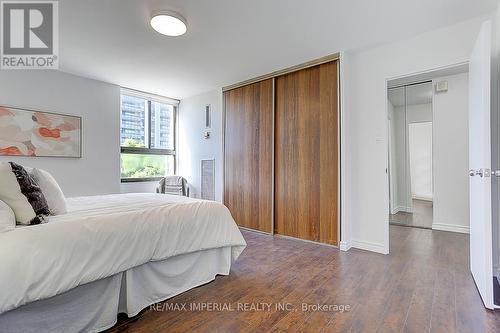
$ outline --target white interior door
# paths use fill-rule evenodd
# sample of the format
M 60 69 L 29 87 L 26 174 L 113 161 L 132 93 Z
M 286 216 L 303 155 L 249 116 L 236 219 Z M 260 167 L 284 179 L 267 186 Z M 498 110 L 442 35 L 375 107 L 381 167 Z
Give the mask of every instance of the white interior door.
M 492 254 L 492 220 L 491 197 L 491 152 L 490 123 L 491 63 L 491 22 L 487 21 L 483 24 L 474 46 L 469 65 L 469 147 L 470 191 L 470 259 L 471 271 L 477 287 L 484 303 L 487 308 L 493 309 L 493 277 Z

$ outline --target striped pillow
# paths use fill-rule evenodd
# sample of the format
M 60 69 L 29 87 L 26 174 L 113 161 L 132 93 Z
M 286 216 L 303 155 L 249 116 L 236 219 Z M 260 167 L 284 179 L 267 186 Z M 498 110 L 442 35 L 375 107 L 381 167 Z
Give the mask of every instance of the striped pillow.
M 46 222 L 46 218 L 50 213 L 46 200 L 39 186 L 33 177 L 20 165 L 13 162 L 7 163 L 0 163 L 0 199 L 8 205 L 14 212 L 18 224 L 27 225 L 32 225 Z

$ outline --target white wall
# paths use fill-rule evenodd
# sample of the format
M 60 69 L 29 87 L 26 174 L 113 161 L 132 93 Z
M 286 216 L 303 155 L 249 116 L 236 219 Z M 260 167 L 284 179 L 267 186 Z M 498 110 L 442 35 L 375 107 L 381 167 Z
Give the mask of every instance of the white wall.
M 425 122 L 432 122 L 433 118 L 432 111 L 432 103 L 427 103 L 423 104 L 418 104 L 408 105 L 407 108 L 407 122 L 408 124 L 412 123 Z
M 14 161 L 23 165 L 46 169 L 53 174 L 64 192 L 68 196 L 90 195 L 112 193 L 118 193 L 120 189 L 119 142 L 119 98 L 120 90 L 118 86 L 55 71 L 45 70 L 6 70 L 0 72 L 0 105 L 12 106 L 37 110 L 82 116 L 83 135 L 82 155 L 81 159 L 63 158 L 29 157 L 0 157 L 0 161 Z
M 206 93 L 181 100 L 179 107 L 179 147 L 178 174 L 186 178 L 190 185 L 190 196 L 200 198 L 200 167 L 201 159 L 210 159 L 215 158 L 216 164 L 215 197 L 217 201 L 222 201 L 223 159 L 222 130 L 223 119 L 222 108 L 222 90 L 218 89 Z M 212 116 L 212 122 L 211 135 L 210 139 L 204 139 L 205 125 L 205 105 L 211 104 Z
M 468 61 L 475 37 L 484 18 L 478 18 L 446 28 L 426 33 L 410 39 L 370 49 L 343 53 L 349 60 L 344 63 L 346 75 L 344 83 L 344 99 L 349 100 L 344 105 L 343 112 L 349 114 L 344 129 L 346 144 L 350 152 L 344 168 L 349 186 L 346 190 L 346 199 L 352 203 L 346 216 L 350 229 L 350 245 L 356 247 L 383 253 L 389 252 L 388 214 L 388 194 L 386 169 L 388 160 L 387 101 L 387 80 L 410 75 Z
M 438 82 L 444 80 L 448 81 L 448 91 L 444 93 L 434 93 L 433 99 L 434 109 L 433 129 L 434 141 L 434 205 L 433 228 L 436 229 L 463 232 L 469 232 L 469 199 L 468 152 L 469 148 L 468 131 L 468 73 L 437 78 L 433 82 Z
M 432 122 L 415 122 L 408 125 L 408 133 L 409 139 L 408 143 L 409 147 L 410 172 L 411 178 L 411 187 L 412 199 L 428 200 L 433 201 L 433 178 L 432 173 L 433 169 L 432 148 Z
M 156 188 L 158 184 L 158 181 L 153 181 L 149 182 L 135 182 L 121 183 L 120 186 L 120 193 L 154 193 L 156 192 Z

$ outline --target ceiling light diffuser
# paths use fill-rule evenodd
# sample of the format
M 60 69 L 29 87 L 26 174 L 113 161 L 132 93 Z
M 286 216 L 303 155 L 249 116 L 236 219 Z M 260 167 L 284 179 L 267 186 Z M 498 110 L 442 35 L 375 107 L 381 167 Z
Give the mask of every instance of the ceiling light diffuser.
M 180 36 L 186 33 L 187 27 L 186 20 L 179 14 L 175 12 L 169 11 L 157 11 L 152 14 L 150 22 L 151 25 L 154 30 L 161 34 L 174 37 L 176 36 Z

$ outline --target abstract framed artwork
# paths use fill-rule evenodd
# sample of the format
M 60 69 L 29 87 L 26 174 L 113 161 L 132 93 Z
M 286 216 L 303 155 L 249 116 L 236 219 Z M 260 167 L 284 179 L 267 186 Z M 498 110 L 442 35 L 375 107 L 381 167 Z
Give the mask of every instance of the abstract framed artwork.
M 81 158 L 82 150 L 82 124 L 81 117 L 77 116 L 59 114 L 4 106 L 0 106 L 0 156 L 56 157 Z

